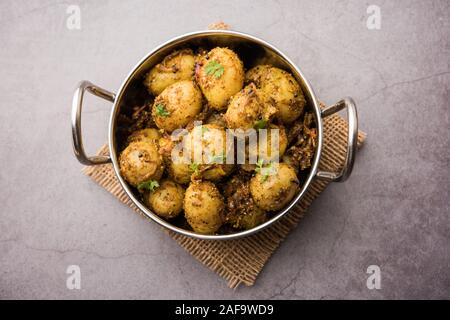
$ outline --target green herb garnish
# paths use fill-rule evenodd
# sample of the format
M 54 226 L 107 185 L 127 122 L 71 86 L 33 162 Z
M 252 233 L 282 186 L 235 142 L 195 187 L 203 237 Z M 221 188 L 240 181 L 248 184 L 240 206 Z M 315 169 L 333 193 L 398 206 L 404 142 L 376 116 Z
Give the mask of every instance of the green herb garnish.
M 214 60 L 211 60 L 206 66 L 205 68 L 207 76 L 208 75 L 213 75 L 217 78 L 219 78 L 223 75 L 224 71 L 224 67 L 221 64 Z
M 203 125 L 200 125 L 194 128 L 197 130 L 198 130 L 199 133 L 201 133 L 202 137 L 204 133 L 209 131 L 209 128 L 208 128 Z
M 259 159 L 256 164 L 255 172 L 258 173 L 260 173 L 263 167 L 264 161 L 263 159 Z
M 211 158 L 210 162 L 213 163 L 220 164 L 225 162 L 226 158 L 226 157 L 223 153 L 218 155 L 213 155 Z
M 261 178 L 263 182 L 267 180 L 270 174 L 272 173 L 273 169 L 273 163 L 269 163 L 267 167 L 263 169 L 265 169 L 265 171 Z
M 265 129 L 267 125 L 267 121 L 263 119 L 256 121 L 254 125 L 254 128 L 257 129 Z
M 199 168 L 199 164 L 197 163 L 191 163 L 189 167 L 191 171 L 194 171 L 192 172 L 197 173 Z
M 154 180 L 150 180 L 148 181 L 140 183 L 138 186 L 137 185 L 138 191 L 142 192 L 145 190 L 147 190 L 151 192 L 155 190 L 155 189 L 159 187 L 159 185 L 158 181 Z
M 269 163 L 265 168 L 264 165 L 264 160 L 260 158 L 256 164 L 255 172 L 261 174 L 261 181 L 266 181 L 273 170 L 273 163 Z
M 156 107 L 156 113 L 157 115 L 162 117 L 166 117 L 170 115 L 170 114 L 171 113 L 166 110 L 164 105 L 162 104 L 157 104 Z

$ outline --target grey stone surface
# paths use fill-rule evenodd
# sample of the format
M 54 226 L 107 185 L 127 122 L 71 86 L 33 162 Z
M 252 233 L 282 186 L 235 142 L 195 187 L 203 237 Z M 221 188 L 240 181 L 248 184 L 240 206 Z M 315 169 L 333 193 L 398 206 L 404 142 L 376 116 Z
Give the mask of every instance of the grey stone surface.
M 375 1 L 381 9 L 381 30 L 367 30 L 366 23 L 368 2 L 362 1 L 53 1 L 9 1 L 0 2 L 0 95 L 1 101 L 0 204 L 0 298 L 168 298 L 262 298 L 313 299 L 450 298 L 449 255 L 450 141 L 449 104 L 450 64 L 450 3 L 446 1 Z M 279 47 L 300 66 L 323 101 L 331 104 L 346 94 L 355 98 L 359 109 L 360 127 L 370 135 L 365 146 L 359 153 L 353 175 L 345 184 L 332 184 L 313 205 L 308 214 L 277 251 L 262 272 L 255 286 L 229 290 L 222 279 L 192 258 L 153 223 L 146 222 L 80 173 L 81 166 L 71 153 L 70 112 L 73 89 L 79 80 L 86 79 L 114 91 L 137 61 L 155 46 L 174 36 L 200 29 L 217 20 L 224 20 L 236 29 L 259 36 Z M 88 97 L 84 115 L 84 132 L 88 150 L 92 153 L 106 140 L 110 104 Z M 73 3 L 81 7 L 81 30 L 66 29 L 67 7 Z M 81 269 L 81 290 L 67 290 L 67 265 L 79 265 Z M 368 265 L 380 265 L 382 278 L 380 291 L 366 288 Z

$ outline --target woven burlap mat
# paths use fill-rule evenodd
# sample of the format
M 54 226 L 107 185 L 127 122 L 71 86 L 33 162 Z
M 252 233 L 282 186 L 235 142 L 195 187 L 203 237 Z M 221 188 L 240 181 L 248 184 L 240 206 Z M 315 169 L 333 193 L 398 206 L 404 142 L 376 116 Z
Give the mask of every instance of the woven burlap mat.
M 289 233 L 297 224 L 313 201 L 327 186 L 328 182 L 315 179 L 302 199 L 289 213 L 272 225 L 259 233 L 242 239 L 225 241 L 211 241 L 194 239 L 169 231 L 165 231 L 193 256 L 228 281 L 228 287 L 237 288 L 241 283 L 249 286 L 253 285 L 258 275 L 272 254 Z M 338 171 L 345 159 L 347 140 L 347 122 L 338 115 L 333 115 L 326 118 L 324 122 L 324 144 L 319 168 L 323 170 Z M 131 201 L 118 182 L 111 164 L 83 168 L 83 172 L 121 201 L 132 208 L 144 217 L 146 217 Z M 367 134 L 359 131 L 358 146 L 361 146 Z M 104 155 L 108 154 L 108 148 L 105 144 L 98 153 Z

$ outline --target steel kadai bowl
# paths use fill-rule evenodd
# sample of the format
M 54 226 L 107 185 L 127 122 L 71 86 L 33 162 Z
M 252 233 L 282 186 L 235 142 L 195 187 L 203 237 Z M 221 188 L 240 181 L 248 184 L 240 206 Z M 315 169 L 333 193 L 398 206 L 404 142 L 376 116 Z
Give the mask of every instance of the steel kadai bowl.
M 351 173 L 355 157 L 358 127 L 358 122 L 355 104 L 351 98 L 345 98 L 336 104 L 321 110 L 317 99 L 311 86 L 298 67 L 284 54 L 272 45 L 254 36 L 235 31 L 221 30 L 209 30 L 190 33 L 174 38 L 154 49 L 137 64 L 125 79 L 116 94 L 101 88 L 87 81 L 81 81 L 73 96 L 72 119 L 73 149 L 78 160 L 83 164 L 91 166 L 112 163 L 116 175 L 121 185 L 136 206 L 147 216 L 162 226 L 175 232 L 188 236 L 201 239 L 218 240 L 235 239 L 253 234 L 266 228 L 288 213 L 303 196 L 310 186 L 313 179 L 323 179 L 337 182 L 341 182 L 347 179 Z M 301 86 L 307 102 L 307 111 L 314 113 L 318 134 L 317 149 L 310 169 L 298 193 L 290 203 L 282 210 L 274 214 L 268 221 L 251 229 L 230 234 L 218 235 L 205 235 L 181 228 L 161 218 L 155 214 L 140 201 L 139 197 L 122 177 L 120 173 L 118 160 L 119 152 L 118 146 L 123 142 L 125 138 L 120 127 L 119 119 L 121 114 L 130 114 L 133 105 L 131 101 L 142 91 L 142 80 L 144 75 L 167 55 L 176 49 L 188 47 L 212 48 L 217 46 L 228 47 L 236 52 L 243 61 L 247 69 L 259 64 L 270 64 L 291 72 Z M 83 147 L 81 128 L 81 115 L 85 91 L 107 100 L 113 104 L 109 123 L 109 156 L 87 156 Z M 343 109 L 347 109 L 348 124 L 348 143 L 345 161 L 340 172 L 327 172 L 318 170 L 323 143 L 323 119 Z

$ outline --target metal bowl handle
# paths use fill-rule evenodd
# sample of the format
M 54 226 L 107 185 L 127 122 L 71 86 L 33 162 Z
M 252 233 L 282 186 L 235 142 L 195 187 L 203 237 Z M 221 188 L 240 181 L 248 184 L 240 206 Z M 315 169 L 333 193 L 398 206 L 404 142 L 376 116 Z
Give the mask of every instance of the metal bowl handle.
M 322 118 L 324 118 L 342 110 L 345 108 L 347 109 L 348 127 L 348 133 L 347 152 L 345 162 L 342 169 L 339 173 L 323 171 L 318 171 L 316 176 L 321 179 L 336 182 L 343 182 L 348 179 L 352 171 L 354 163 L 357 145 L 358 131 L 358 120 L 356 107 L 355 103 L 352 98 L 347 97 L 335 104 L 322 109 L 321 114 Z
M 111 160 L 109 156 L 87 156 L 84 150 L 81 131 L 81 115 L 84 93 L 87 91 L 92 94 L 111 102 L 115 102 L 115 94 L 99 87 L 87 81 L 81 81 L 74 94 L 72 106 L 72 112 L 71 116 L 72 126 L 73 148 L 75 155 L 80 163 L 87 165 L 97 165 L 109 163 Z

